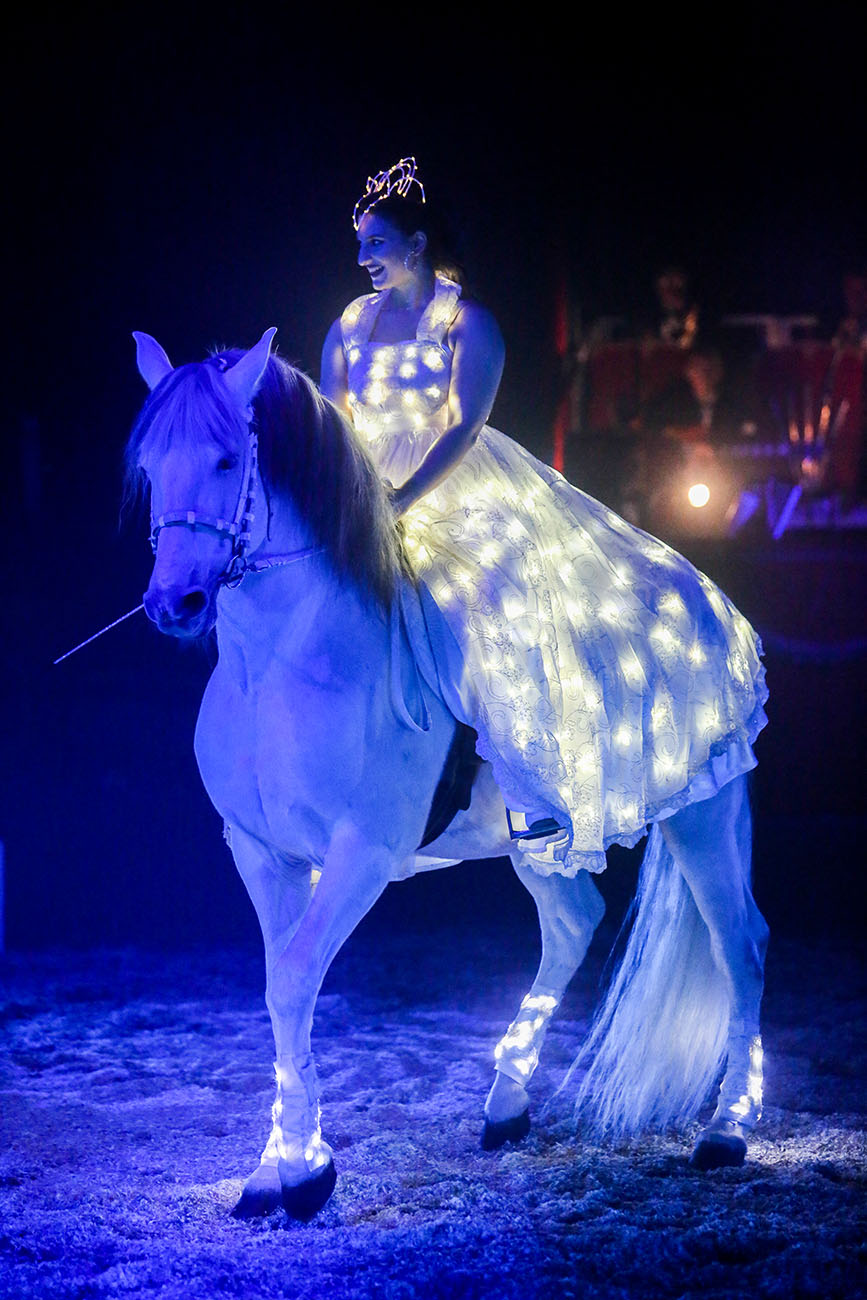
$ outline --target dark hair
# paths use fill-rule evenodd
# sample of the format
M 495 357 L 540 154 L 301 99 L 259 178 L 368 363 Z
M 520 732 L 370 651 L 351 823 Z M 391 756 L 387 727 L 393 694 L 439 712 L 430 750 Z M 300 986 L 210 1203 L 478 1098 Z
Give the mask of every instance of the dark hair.
M 459 237 L 450 218 L 429 201 L 424 203 L 392 193 L 369 209 L 374 215 L 380 216 L 394 226 L 407 237 L 421 230 L 427 237 L 426 257 L 434 271 L 439 271 L 465 287 L 467 277 L 463 262 L 463 252 Z

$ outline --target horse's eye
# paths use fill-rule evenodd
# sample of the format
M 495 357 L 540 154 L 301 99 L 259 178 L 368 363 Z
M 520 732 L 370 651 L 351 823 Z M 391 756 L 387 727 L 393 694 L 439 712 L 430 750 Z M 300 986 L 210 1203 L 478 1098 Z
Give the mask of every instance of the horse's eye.
M 229 455 L 224 455 L 219 460 L 217 464 L 217 471 L 228 471 L 234 468 L 237 463 L 237 458 Z

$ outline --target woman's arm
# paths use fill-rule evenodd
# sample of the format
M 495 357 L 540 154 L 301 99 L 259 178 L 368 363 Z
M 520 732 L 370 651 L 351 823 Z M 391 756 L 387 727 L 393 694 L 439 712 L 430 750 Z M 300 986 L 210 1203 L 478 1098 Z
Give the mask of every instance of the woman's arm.
M 503 370 L 505 351 L 500 330 L 492 314 L 477 303 L 464 303 L 449 331 L 448 339 L 453 355 L 448 402 L 449 417 L 447 427 L 408 480 L 391 494 L 395 510 L 399 515 L 444 480 L 470 448 L 487 420 L 495 400 Z
M 321 366 L 320 391 L 336 405 L 344 415 L 349 416 L 350 412 L 348 396 L 348 382 L 340 319 L 338 318 L 329 329 L 322 351 Z

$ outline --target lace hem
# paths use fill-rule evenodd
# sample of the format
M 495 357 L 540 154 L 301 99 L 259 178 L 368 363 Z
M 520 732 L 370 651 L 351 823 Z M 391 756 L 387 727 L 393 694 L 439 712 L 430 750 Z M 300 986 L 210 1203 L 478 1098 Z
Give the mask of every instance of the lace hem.
M 769 696 L 764 665 L 760 664 L 754 678 L 756 703 L 748 721 L 711 745 L 707 759 L 692 770 L 684 787 L 677 793 L 645 806 L 643 818 L 633 829 L 602 837 L 602 848 L 595 850 L 581 850 L 573 847 L 574 833 L 570 818 L 563 808 L 545 801 L 544 793 L 531 805 L 534 817 L 545 815 L 555 818 L 566 832 L 567 839 L 554 850 L 554 862 L 544 863 L 528 858 L 529 865 L 541 875 L 559 874 L 573 879 L 582 869 L 598 875 L 607 868 L 606 851 L 615 844 L 628 848 L 634 847 L 647 834 L 649 825 L 656 821 L 664 820 L 691 804 L 710 798 L 731 781 L 753 769 L 757 763 L 751 747 L 768 720 L 764 707 Z M 472 721 L 478 735 L 476 753 L 491 764 L 496 782 L 501 791 L 523 791 L 515 801 L 516 809 L 527 797 L 517 773 L 501 759 L 481 718 Z M 532 789 L 535 784 L 531 777 L 528 788 Z M 761 643 L 757 642 L 757 649 L 761 654 Z

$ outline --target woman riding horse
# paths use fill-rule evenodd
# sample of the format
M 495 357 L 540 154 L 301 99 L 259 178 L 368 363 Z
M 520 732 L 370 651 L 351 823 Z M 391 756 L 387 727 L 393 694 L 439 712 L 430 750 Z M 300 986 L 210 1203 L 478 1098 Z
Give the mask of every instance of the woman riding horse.
M 195 742 L 200 771 L 260 920 L 266 949 L 266 996 L 275 1037 L 277 1084 L 270 1139 L 235 1211 L 243 1217 L 282 1204 L 295 1218 L 311 1217 L 332 1192 L 335 1176 L 331 1149 L 322 1138 L 310 1036 L 315 1000 L 332 958 L 391 880 L 467 858 L 509 856 L 539 909 L 543 956 L 533 985 L 497 1049 L 482 1145 L 519 1140 L 529 1129 L 528 1089 L 548 1022 L 586 951 L 603 907 L 592 881 L 610 843 L 634 844 L 650 828 L 634 925 L 622 965 L 596 1020 L 578 1104 L 602 1129 L 623 1132 L 692 1119 L 722 1069 L 717 1107 L 692 1154 L 700 1168 L 741 1162 L 761 1107 L 760 1005 L 766 929 L 749 887 L 750 822 L 745 782 L 766 696 L 757 637 L 723 594 L 673 550 L 633 528 L 486 424 L 503 357 L 496 326 L 429 257 L 424 206 L 386 207 L 390 194 L 358 215 L 361 257 L 378 291 L 350 305 L 328 338 L 323 399 L 307 378 L 270 354 L 273 329 L 248 353 L 229 352 L 175 370 L 155 339 L 137 334 L 139 368 L 152 390 L 129 440 L 129 467 L 150 482 L 155 563 L 144 606 L 162 631 L 187 638 L 216 629 L 220 656 L 202 702 Z M 459 724 L 472 729 L 482 759 L 468 805 L 426 843 L 431 803 L 450 761 Z M 375 198 L 390 189 L 389 173 L 370 182 Z M 390 506 L 402 513 L 400 537 Z

